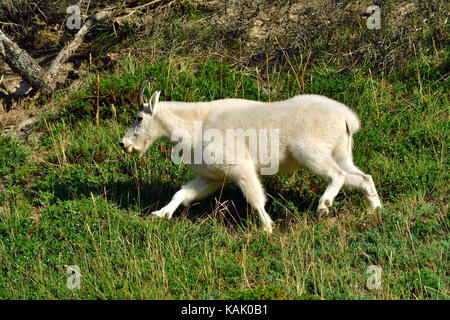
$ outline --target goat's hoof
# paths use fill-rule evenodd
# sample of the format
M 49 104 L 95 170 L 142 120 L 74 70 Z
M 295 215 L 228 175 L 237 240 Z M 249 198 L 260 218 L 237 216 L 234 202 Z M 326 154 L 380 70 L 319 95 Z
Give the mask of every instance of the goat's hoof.
M 148 217 L 148 219 L 151 219 L 160 218 L 160 216 L 156 214 L 154 213 L 156 212 L 152 212 Z
M 376 207 L 372 207 L 371 206 L 370 211 L 371 214 L 380 213 L 382 208 L 381 206 L 374 206 Z
M 329 209 L 325 207 L 321 207 L 323 208 L 318 208 L 317 210 L 317 214 L 319 218 L 325 215 L 325 216 L 329 214 Z
M 379 197 L 371 197 L 370 202 L 370 211 L 371 213 L 375 213 L 379 211 L 381 211 L 381 203 Z
M 274 227 L 275 229 L 275 224 L 272 220 L 268 225 L 264 225 L 263 229 L 266 233 L 271 234 L 272 234 L 273 230 Z
M 161 210 L 157 210 L 159 211 L 155 211 L 150 214 L 149 219 L 160 218 L 166 218 L 168 217 L 168 213 L 165 212 Z
M 272 234 L 273 230 L 274 229 L 270 226 L 264 226 L 263 228 L 264 232 L 269 233 L 267 234 Z

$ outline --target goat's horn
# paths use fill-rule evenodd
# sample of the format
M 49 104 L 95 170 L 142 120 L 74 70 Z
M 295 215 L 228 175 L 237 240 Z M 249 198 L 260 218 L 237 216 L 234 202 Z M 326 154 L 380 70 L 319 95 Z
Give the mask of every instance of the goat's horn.
M 144 106 L 144 91 L 148 83 L 148 81 L 142 80 L 139 87 L 139 108 L 141 108 L 141 110 Z

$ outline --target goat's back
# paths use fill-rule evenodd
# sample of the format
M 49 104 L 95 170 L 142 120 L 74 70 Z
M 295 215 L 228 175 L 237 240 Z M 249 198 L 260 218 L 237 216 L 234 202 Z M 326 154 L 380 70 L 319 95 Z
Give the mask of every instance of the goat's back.
M 359 128 L 359 120 L 352 110 L 345 105 L 327 97 L 316 95 L 299 95 L 286 100 L 273 102 L 261 102 L 249 100 L 239 100 L 234 103 L 229 102 L 222 106 L 220 106 L 210 113 L 204 124 L 205 129 L 212 128 L 220 130 L 233 129 L 241 129 L 245 130 L 252 129 L 279 129 L 281 137 L 288 137 L 292 139 L 310 137 L 316 139 L 323 139 L 331 135 L 332 137 L 346 130 L 346 122 L 351 122 L 354 133 Z

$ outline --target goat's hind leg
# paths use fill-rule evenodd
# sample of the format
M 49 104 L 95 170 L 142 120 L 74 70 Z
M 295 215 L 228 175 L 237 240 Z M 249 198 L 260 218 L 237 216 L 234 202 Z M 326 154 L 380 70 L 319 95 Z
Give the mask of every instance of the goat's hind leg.
M 292 154 L 296 157 L 297 161 L 315 173 L 321 176 L 329 182 L 328 186 L 319 201 L 317 212 L 320 216 L 324 214 L 328 214 L 334 199 L 344 184 L 346 176 L 346 172 L 342 170 L 332 157 L 332 156 L 318 150 L 313 150 L 305 151 L 301 148 L 296 149 Z
M 363 193 L 366 197 L 370 204 L 371 212 L 381 208 L 381 203 L 375 185 L 371 176 L 364 173 L 354 165 L 352 159 L 338 159 L 337 161 L 342 170 L 347 171 L 347 175 L 345 180 L 344 187 L 350 189 L 355 189 Z
M 215 180 L 200 178 L 197 177 L 186 184 L 182 186 L 180 190 L 176 192 L 171 201 L 166 206 L 159 210 L 151 213 L 150 218 L 159 217 L 164 217 L 170 219 L 177 208 L 182 204 L 186 205 L 194 200 L 200 199 L 204 197 L 218 189 L 220 185 L 220 182 Z
M 347 144 L 352 142 L 351 140 L 346 143 L 342 143 L 337 146 L 336 147 L 333 152 L 333 157 L 338 165 L 343 170 L 347 173 L 346 178 L 344 183 L 344 187 L 350 189 L 355 189 L 361 192 L 365 195 L 369 202 L 371 210 L 373 211 L 381 208 L 381 204 L 375 185 L 371 176 L 364 173 L 358 168 L 354 165 L 352 157 L 351 145 Z
M 329 183 L 325 191 L 322 196 L 319 200 L 319 204 L 317 210 L 318 215 L 329 214 L 329 209 L 333 203 L 334 199 L 337 195 L 344 184 L 346 176 L 345 172 L 339 169 L 338 165 L 330 158 L 326 159 L 322 159 L 323 162 L 315 168 L 316 172 L 325 178 Z
M 381 202 L 374 184 L 372 177 L 363 173 L 357 173 L 351 172 L 347 174 L 345 182 L 344 187 L 351 189 L 355 189 L 361 191 L 366 197 L 369 202 L 370 208 L 372 212 L 376 210 L 381 209 Z

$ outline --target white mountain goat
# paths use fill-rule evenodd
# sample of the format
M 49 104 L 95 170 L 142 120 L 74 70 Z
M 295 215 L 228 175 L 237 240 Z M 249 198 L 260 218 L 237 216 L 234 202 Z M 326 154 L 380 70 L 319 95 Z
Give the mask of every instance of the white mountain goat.
M 321 176 L 329 183 L 319 202 L 317 210 L 319 214 L 327 213 L 341 187 L 359 190 L 367 197 L 372 211 L 381 208 L 381 203 L 371 176 L 363 173 L 352 162 L 352 136 L 359 128 L 359 120 L 355 113 L 343 104 L 323 96 L 313 95 L 300 95 L 283 101 L 271 102 L 262 102 L 240 99 L 226 99 L 207 102 L 186 103 L 182 102 L 159 102 L 159 91 L 155 92 L 148 103 L 144 103 L 144 90 L 147 85 L 141 82 L 139 93 L 139 110 L 134 123 L 119 143 L 124 152 L 142 155 L 157 139 L 178 140 L 183 136 L 183 141 L 179 144 L 183 149 L 183 158 L 196 177 L 176 192 L 169 204 L 159 210 L 152 213 L 150 217 L 171 217 L 180 204 L 186 205 L 194 200 L 200 199 L 215 191 L 226 181 L 234 181 L 240 188 L 249 203 L 258 214 L 265 231 L 271 234 L 274 224 L 265 210 L 266 196 L 258 174 L 266 175 L 293 172 L 300 168 L 306 168 Z M 267 145 L 267 132 L 274 133 L 270 142 L 270 149 Z M 273 170 L 268 170 L 268 157 L 277 162 L 269 164 Z M 237 154 L 241 161 L 235 160 Z M 240 139 L 241 145 L 235 142 Z M 198 150 L 203 150 L 198 156 Z

